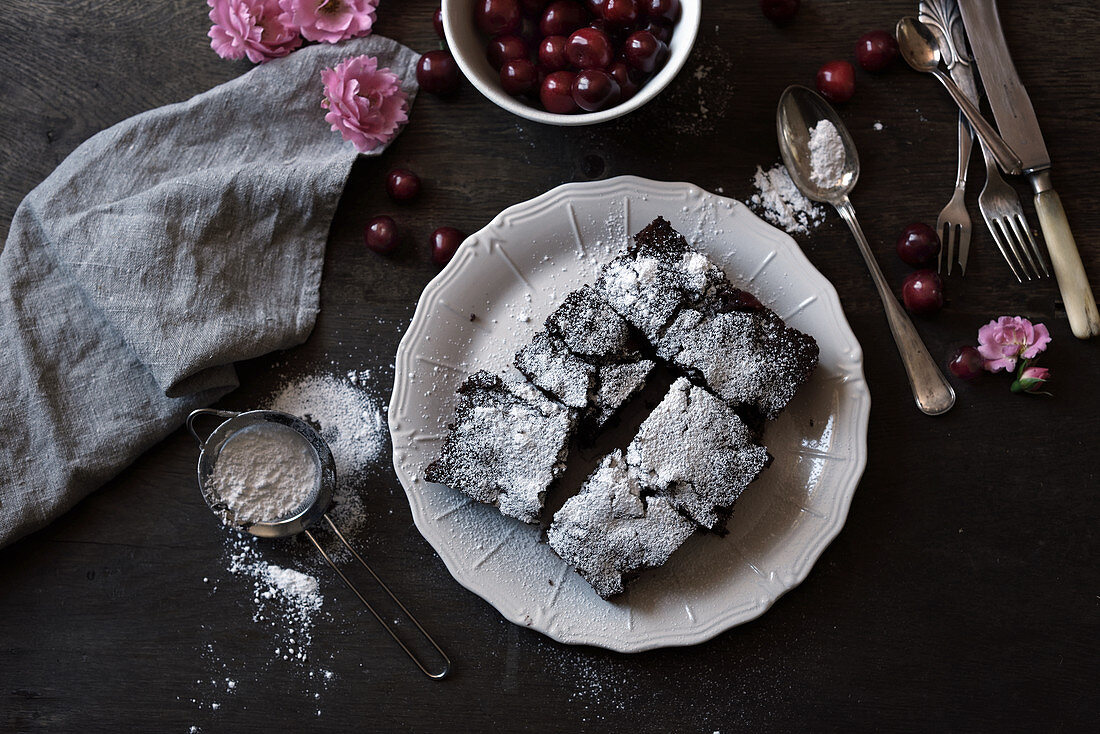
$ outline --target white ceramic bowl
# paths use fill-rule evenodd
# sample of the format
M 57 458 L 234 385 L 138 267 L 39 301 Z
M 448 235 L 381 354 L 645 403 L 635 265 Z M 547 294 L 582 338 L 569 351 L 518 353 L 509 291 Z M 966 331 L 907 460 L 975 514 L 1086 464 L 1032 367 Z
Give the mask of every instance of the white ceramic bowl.
M 442 0 L 442 16 L 447 43 L 462 72 L 481 93 L 499 106 L 519 116 L 533 121 L 560 126 L 577 126 L 601 123 L 627 114 L 641 107 L 660 93 L 680 71 L 690 54 L 699 28 L 701 12 L 701 0 L 681 0 L 682 13 L 670 41 L 670 55 L 664 67 L 641 88 L 630 100 L 605 110 L 576 114 L 557 114 L 548 112 L 505 93 L 500 84 L 498 72 L 493 69 L 486 57 L 486 41 L 474 22 L 473 11 L 476 0 Z

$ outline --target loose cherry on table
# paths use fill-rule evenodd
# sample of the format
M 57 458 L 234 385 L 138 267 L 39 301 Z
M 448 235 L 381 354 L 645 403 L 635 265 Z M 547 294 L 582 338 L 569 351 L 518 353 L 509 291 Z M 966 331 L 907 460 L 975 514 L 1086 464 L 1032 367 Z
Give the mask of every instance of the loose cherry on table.
M 576 111 L 578 107 L 571 92 L 576 76 L 573 72 L 562 70 L 549 73 L 542 82 L 539 94 L 540 100 L 547 111 L 557 114 L 568 114 Z
M 886 31 L 876 30 L 865 34 L 858 40 L 856 48 L 856 58 L 861 67 L 868 71 L 879 71 L 890 65 L 899 56 L 899 50 L 897 42 L 893 35 Z
M 475 20 L 479 28 L 485 33 L 491 36 L 514 33 L 519 29 L 522 18 L 520 7 L 518 0 L 477 0 L 475 7 Z
M 432 20 L 435 31 L 440 39 L 445 39 L 445 33 L 442 18 L 442 12 L 441 8 L 437 8 L 433 14 Z
M 576 75 L 571 88 L 573 98 L 578 107 L 587 111 L 595 111 L 606 108 L 618 103 L 621 92 L 619 85 L 606 71 L 595 69 L 584 69 Z
M 610 65 L 613 57 L 613 48 L 610 40 L 604 32 L 590 27 L 585 27 L 579 29 L 570 35 L 565 48 L 566 57 L 571 65 L 581 69 L 603 69 Z
M 494 69 L 499 70 L 505 62 L 510 59 L 527 58 L 529 54 L 525 41 L 517 35 L 503 35 L 493 39 L 489 42 L 486 52 L 487 58 Z
M 393 169 L 387 176 L 386 186 L 388 194 L 394 201 L 403 202 L 412 200 L 419 194 L 421 187 L 421 181 L 417 174 L 407 169 Z
M 974 380 L 984 373 L 984 360 L 978 350 L 972 346 L 963 346 L 956 350 L 948 364 L 948 368 L 955 376 L 965 380 Z
M 937 312 L 942 308 L 944 301 L 942 282 L 937 273 L 931 270 L 919 270 L 910 274 L 903 283 L 902 292 L 904 304 L 909 311 L 915 314 L 929 314 Z
M 431 261 L 438 266 L 446 265 L 452 258 L 459 247 L 466 237 L 464 233 L 454 227 L 440 227 L 433 232 L 430 239 L 431 243 Z
M 941 247 L 940 239 L 935 231 L 927 225 L 922 223 L 915 223 L 906 228 L 896 242 L 896 251 L 900 259 L 912 266 L 921 267 L 928 265 L 939 254 Z
M 500 76 L 501 86 L 507 94 L 515 96 L 531 93 L 538 87 L 539 77 L 536 67 L 527 58 L 514 58 L 504 62 L 500 69 Z
M 459 74 L 457 64 L 449 51 L 443 50 L 435 50 L 425 53 L 419 60 L 417 66 L 417 80 L 422 90 L 429 93 L 440 95 L 451 95 L 457 90 L 459 83 Z
M 848 101 L 853 96 L 855 89 L 854 67 L 847 61 L 836 60 L 825 63 L 819 70 L 816 77 L 816 85 L 818 90 L 824 97 L 832 102 L 841 103 Z
M 364 241 L 366 246 L 373 251 L 380 254 L 389 254 L 395 249 L 398 243 L 398 230 L 395 222 L 390 216 L 382 215 L 371 219 L 367 224 L 364 231 Z
M 767 18 L 778 25 L 784 25 L 793 21 L 800 7 L 800 0 L 761 0 L 760 3 L 761 10 Z

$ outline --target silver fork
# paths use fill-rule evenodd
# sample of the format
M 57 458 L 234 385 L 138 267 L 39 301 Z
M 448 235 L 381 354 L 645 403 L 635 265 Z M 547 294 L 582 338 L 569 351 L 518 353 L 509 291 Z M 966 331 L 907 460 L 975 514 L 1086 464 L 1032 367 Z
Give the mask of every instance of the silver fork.
M 986 182 L 979 196 L 979 207 L 999 250 L 1019 282 L 1050 276 L 1049 267 L 1027 223 L 1019 197 L 1015 190 L 1000 174 L 997 162 L 986 148 L 982 146 L 987 172 Z
M 948 203 L 941 211 L 937 220 L 936 229 L 941 238 L 942 245 L 938 262 L 938 271 L 943 272 L 944 253 L 946 252 L 947 274 L 951 274 L 953 264 L 957 259 L 960 266 L 960 271 L 964 276 L 972 232 L 972 222 L 965 203 L 965 193 L 967 170 L 973 141 L 971 131 L 960 114 L 959 127 L 959 150 L 957 176 L 954 192 Z
M 947 274 L 951 273 L 954 262 L 958 261 L 961 273 L 965 275 L 972 232 L 972 222 L 965 203 L 965 188 L 973 140 L 973 135 L 964 117 L 960 112 L 958 127 L 959 144 L 958 149 L 958 163 L 955 187 L 952 196 L 938 216 L 936 229 L 942 244 L 937 266 L 938 272 L 943 272 L 945 255 L 947 262 Z M 936 36 L 941 55 L 952 77 L 971 97 L 975 96 L 972 76 L 969 72 L 968 61 L 958 51 L 962 37 L 960 14 L 955 0 L 922 0 L 919 4 L 919 20 L 930 28 Z

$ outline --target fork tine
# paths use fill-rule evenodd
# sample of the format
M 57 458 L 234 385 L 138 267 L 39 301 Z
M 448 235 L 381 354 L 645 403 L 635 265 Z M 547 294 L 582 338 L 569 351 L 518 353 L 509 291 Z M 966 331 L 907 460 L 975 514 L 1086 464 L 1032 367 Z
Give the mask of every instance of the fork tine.
M 1024 277 L 1024 279 L 1029 281 L 1035 279 L 1033 272 L 1029 269 L 1012 230 L 1006 223 L 1007 217 L 1003 217 L 996 220 L 1000 233 L 1010 252 L 1014 255 L 1015 261 Z
M 950 275 L 954 258 L 956 225 L 949 221 L 945 221 L 943 225 L 943 230 L 941 238 L 941 249 L 940 253 L 941 261 L 941 265 L 940 272 L 943 272 L 942 264 L 945 259 L 946 263 L 946 274 Z
M 999 250 L 1015 276 L 1019 282 L 1023 282 L 1022 278 L 1006 248 L 1002 235 L 997 224 L 997 220 L 987 218 L 986 223 L 992 235 Z
M 1010 215 L 1003 220 L 1002 225 L 1009 234 L 1013 242 L 1018 245 L 1017 252 L 1022 251 L 1026 257 L 1036 278 L 1041 278 L 1042 275 L 1030 248 L 1026 237 L 1015 218 Z
M 1051 275 L 1046 259 L 1042 253 L 1042 249 L 1033 236 L 1031 230 L 1022 214 L 1017 213 L 1015 223 L 1018 229 L 1023 232 L 1027 242 L 1030 244 L 1030 248 L 1041 266 L 1044 276 L 1049 278 Z
M 948 223 L 944 222 L 942 216 L 937 224 L 941 241 L 941 247 L 937 256 L 937 273 L 943 274 L 943 266 L 944 252 L 947 247 L 948 241 L 949 227 Z

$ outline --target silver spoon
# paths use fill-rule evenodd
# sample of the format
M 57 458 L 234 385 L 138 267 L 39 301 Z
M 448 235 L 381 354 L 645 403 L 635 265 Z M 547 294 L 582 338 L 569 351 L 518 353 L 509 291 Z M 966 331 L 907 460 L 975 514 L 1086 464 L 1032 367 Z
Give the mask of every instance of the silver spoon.
M 980 111 L 960 89 L 954 81 L 940 69 L 941 55 L 936 35 L 929 27 L 912 17 L 904 17 L 897 23 L 896 34 L 901 54 L 907 63 L 916 71 L 930 73 L 941 82 L 956 102 L 978 136 L 986 145 L 1002 169 L 1008 174 L 1017 175 L 1022 174 L 1022 161 L 982 115 Z
M 805 87 L 795 85 L 787 88 L 781 96 L 777 112 L 777 131 L 782 158 L 794 183 L 803 194 L 812 200 L 833 205 L 852 231 L 879 294 L 918 408 L 927 415 L 939 415 L 950 409 L 955 401 L 954 391 L 929 353 L 912 323 L 896 299 L 879 268 L 864 234 L 858 223 L 849 195 L 858 180 L 860 166 L 853 140 L 833 108 L 816 93 Z M 811 163 L 810 130 L 822 120 L 827 120 L 833 124 L 841 137 L 843 146 L 843 166 L 835 180 L 822 181 L 820 170 L 815 177 Z

